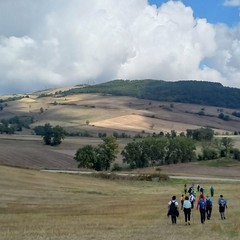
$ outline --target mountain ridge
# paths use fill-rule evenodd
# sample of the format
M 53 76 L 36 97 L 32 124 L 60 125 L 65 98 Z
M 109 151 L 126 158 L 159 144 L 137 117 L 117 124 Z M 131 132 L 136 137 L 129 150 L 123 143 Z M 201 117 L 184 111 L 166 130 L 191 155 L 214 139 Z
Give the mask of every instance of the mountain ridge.
M 75 88 L 64 91 L 61 92 L 61 96 L 65 96 L 73 94 L 84 93 L 94 93 L 109 94 L 117 96 L 130 96 L 145 99 L 161 101 L 174 102 L 197 104 L 219 107 L 233 108 L 237 109 L 240 108 L 240 89 L 236 88 L 228 87 L 223 86 L 221 83 L 215 82 L 202 81 L 192 80 L 181 80 L 172 82 L 170 81 L 146 79 L 144 80 L 123 80 L 114 80 L 107 82 L 93 85 L 89 85 L 75 86 Z

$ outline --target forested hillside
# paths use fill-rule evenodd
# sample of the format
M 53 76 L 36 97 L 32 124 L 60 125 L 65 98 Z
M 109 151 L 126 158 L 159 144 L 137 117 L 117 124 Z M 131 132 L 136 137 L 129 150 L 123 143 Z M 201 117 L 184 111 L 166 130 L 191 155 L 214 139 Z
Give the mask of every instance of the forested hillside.
M 104 83 L 95 85 L 80 86 L 76 88 L 60 93 L 65 96 L 70 94 L 83 93 L 97 93 L 110 94 L 118 96 L 131 96 L 140 98 L 144 99 L 164 101 L 175 102 L 189 103 L 198 104 L 221 107 L 232 108 L 240 108 L 240 89 L 236 88 L 225 87 L 219 83 L 208 82 L 204 81 L 182 81 L 170 82 L 159 80 L 116 80 Z

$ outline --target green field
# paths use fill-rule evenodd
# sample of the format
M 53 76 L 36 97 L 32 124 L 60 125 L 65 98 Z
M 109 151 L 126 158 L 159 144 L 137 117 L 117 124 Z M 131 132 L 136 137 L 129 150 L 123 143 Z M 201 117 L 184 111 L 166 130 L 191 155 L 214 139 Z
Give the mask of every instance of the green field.
M 38 171 L 0 166 L 0 239 L 5 240 L 42 240 L 109 239 L 129 239 L 133 240 L 160 239 L 177 239 L 181 240 L 196 239 L 239 239 L 240 233 L 239 183 L 217 182 L 198 182 L 208 190 L 212 183 L 216 190 L 214 201 L 213 217 L 203 225 L 200 222 L 199 212 L 194 209 L 192 222 L 191 226 L 185 226 L 182 211 L 177 225 L 172 225 L 166 215 L 167 211 L 167 204 L 173 194 L 176 194 L 179 201 L 184 182 L 188 184 L 192 183 L 184 180 L 170 180 L 166 182 L 153 182 L 137 181 L 109 180 L 97 179 L 93 177 L 76 175 L 50 173 Z M 216 204 L 217 198 L 221 193 L 227 198 L 229 207 L 227 213 L 227 219 L 223 221 L 220 218 Z

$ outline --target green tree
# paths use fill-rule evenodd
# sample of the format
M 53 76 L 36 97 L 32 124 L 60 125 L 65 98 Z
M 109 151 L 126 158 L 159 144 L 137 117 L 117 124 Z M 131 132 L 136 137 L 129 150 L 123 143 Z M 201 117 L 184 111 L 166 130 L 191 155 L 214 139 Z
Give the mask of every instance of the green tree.
M 115 137 L 110 136 L 108 137 L 103 138 L 103 143 L 98 145 L 98 147 L 94 147 L 90 145 L 88 145 L 82 148 L 79 148 L 76 153 L 74 159 L 79 162 L 79 167 L 82 167 L 91 168 L 97 171 L 106 170 L 110 168 L 111 164 L 115 159 L 118 152 L 118 144 Z
M 43 133 L 42 137 L 43 135 L 43 140 L 46 145 L 51 145 L 51 141 L 53 132 L 52 127 L 49 123 L 48 123 L 44 125 Z
M 35 128 L 33 129 L 36 135 L 44 136 L 44 132 L 45 132 L 44 126 L 35 126 L 37 127 L 33 127 Z
M 95 163 L 96 165 L 97 159 L 96 152 L 96 148 L 90 145 L 87 145 L 83 147 L 78 149 L 76 153 L 74 158 L 78 163 L 78 167 L 89 168 L 94 168 Z
M 233 140 L 232 138 L 224 137 L 221 140 L 221 148 L 222 146 L 221 152 L 221 156 L 224 157 L 228 157 L 226 158 L 230 157 L 230 151 L 232 150 L 233 146 Z
M 143 152 L 146 156 L 148 164 L 149 165 L 153 166 L 164 162 L 167 154 L 167 150 L 169 143 L 169 142 L 168 138 L 164 137 L 146 137 L 148 138 L 144 138 L 142 143 L 143 151 Z
M 187 137 L 189 137 L 193 139 L 198 141 L 205 140 L 209 140 L 209 141 L 213 139 L 214 133 L 214 132 L 211 128 L 205 127 L 207 128 L 191 129 L 187 129 Z
M 168 151 L 166 159 L 166 163 L 169 164 L 181 162 L 189 162 L 195 159 L 195 145 L 193 140 L 189 138 L 179 136 L 175 138 L 171 138 L 169 144 Z
M 236 148 L 234 148 L 233 150 L 232 148 L 233 159 L 240 161 L 240 150 Z
M 200 154 L 199 159 L 200 160 L 210 160 L 219 158 L 221 149 L 221 141 L 220 143 L 219 139 L 216 138 L 211 141 L 202 141 L 202 157 Z
M 177 137 L 177 132 L 175 130 L 171 130 L 171 137 L 173 138 Z
M 130 166 L 132 169 L 136 168 L 140 168 L 147 167 L 149 163 L 147 157 L 147 156 L 143 149 L 143 145 L 142 141 L 134 141 L 127 144 L 121 153 L 121 154 L 123 157 L 123 162 L 125 162 L 130 165 Z
M 57 125 L 58 126 L 53 127 L 52 132 L 52 145 L 55 146 L 61 144 L 62 141 L 65 137 L 65 132 L 63 128 L 61 126 Z
M 116 138 L 112 136 L 108 136 L 101 139 L 103 140 L 103 144 L 99 144 L 98 158 L 101 158 L 102 160 L 104 169 L 107 170 L 110 168 L 111 163 L 115 160 L 118 153 L 119 151 L 119 147 Z
M 43 138 L 43 140 L 46 145 L 50 145 L 55 146 L 61 144 L 62 141 L 65 137 L 65 132 L 63 128 L 58 125 L 54 127 L 53 127 L 48 123 L 44 125 L 43 129 L 41 129 L 41 135 Z

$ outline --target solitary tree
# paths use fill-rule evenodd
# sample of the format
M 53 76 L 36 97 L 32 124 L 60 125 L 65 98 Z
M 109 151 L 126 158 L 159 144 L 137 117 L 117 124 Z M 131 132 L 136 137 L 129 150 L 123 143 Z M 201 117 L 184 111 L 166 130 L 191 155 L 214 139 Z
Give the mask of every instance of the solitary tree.
M 48 123 L 46 124 L 45 124 L 42 130 L 41 134 L 43 138 L 43 140 L 46 145 L 50 145 L 55 146 L 61 144 L 62 141 L 65 137 L 65 133 L 63 128 L 58 125 L 54 127 L 53 127 Z

